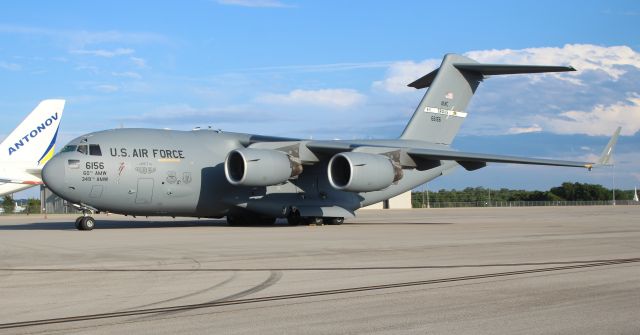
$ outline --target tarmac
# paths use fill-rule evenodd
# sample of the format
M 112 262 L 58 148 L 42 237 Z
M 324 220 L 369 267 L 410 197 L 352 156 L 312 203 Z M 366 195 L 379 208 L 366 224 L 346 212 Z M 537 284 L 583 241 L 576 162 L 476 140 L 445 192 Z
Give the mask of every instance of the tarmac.
M 42 215 L 0 216 L 0 333 L 105 334 L 124 333 L 147 334 L 328 334 L 640 334 L 640 206 L 595 206 L 585 207 L 474 208 L 397 210 L 363 210 L 340 226 L 288 226 L 282 222 L 270 227 L 228 227 L 224 220 L 149 218 L 98 215 L 94 231 L 77 231 L 73 226 L 74 216 L 50 215 L 45 220 Z

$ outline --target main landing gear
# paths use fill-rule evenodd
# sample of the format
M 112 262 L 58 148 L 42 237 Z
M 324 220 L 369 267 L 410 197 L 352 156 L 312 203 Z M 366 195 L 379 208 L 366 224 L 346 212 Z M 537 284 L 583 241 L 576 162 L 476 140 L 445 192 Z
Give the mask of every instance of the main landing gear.
M 253 213 L 233 213 L 226 216 L 227 223 L 231 226 L 270 226 L 275 224 L 276 218 L 264 216 Z M 288 224 L 292 226 L 303 225 L 341 225 L 344 221 L 343 217 L 301 217 L 298 208 L 292 208 L 287 217 Z
M 288 224 L 294 226 L 301 225 L 320 225 L 324 224 L 331 225 L 341 225 L 344 221 L 344 217 L 301 217 L 299 212 L 297 209 L 293 208 L 290 212 L 287 218 Z
M 331 217 L 329 218 L 323 218 L 323 222 L 324 224 L 333 225 L 342 225 L 344 222 L 344 218 L 342 217 Z

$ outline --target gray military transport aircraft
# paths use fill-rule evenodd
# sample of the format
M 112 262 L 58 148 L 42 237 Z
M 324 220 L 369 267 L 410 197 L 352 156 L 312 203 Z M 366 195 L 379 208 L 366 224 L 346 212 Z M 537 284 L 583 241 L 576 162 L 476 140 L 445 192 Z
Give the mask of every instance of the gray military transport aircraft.
M 454 151 L 450 145 L 467 114 L 465 109 L 481 81 L 490 75 L 574 71 L 574 67 L 483 64 L 457 54 L 447 54 L 439 68 L 408 85 L 417 89 L 429 88 L 399 139 L 379 140 L 323 141 L 295 139 L 207 130 L 180 131 L 156 129 L 114 129 L 90 133 L 74 139 L 45 165 L 42 175 L 45 183 L 56 194 L 83 210 L 84 215 L 75 220 L 79 230 L 92 230 L 96 221 L 88 214 L 92 211 L 104 211 L 129 215 L 220 218 L 226 216 L 228 224 L 273 224 L 277 218 L 286 218 L 291 225 L 315 223 L 341 224 L 345 217 L 353 217 L 356 209 L 390 198 L 447 173 L 459 165 L 470 171 L 482 168 L 489 162 L 592 168 L 593 163 L 519 157 Z M 604 153 L 609 153 L 615 141 L 614 135 Z M 605 163 L 609 156 L 605 154 L 599 163 Z

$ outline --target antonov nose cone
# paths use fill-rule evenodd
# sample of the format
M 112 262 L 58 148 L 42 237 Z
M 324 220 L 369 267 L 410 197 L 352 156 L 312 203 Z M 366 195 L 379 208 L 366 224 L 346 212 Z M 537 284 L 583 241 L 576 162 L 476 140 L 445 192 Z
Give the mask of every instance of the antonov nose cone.
M 58 157 L 54 157 L 48 161 L 43 168 L 42 173 L 42 179 L 46 186 L 58 195 L 64 190 L 65 178 L 64 160 L 63 160 Z

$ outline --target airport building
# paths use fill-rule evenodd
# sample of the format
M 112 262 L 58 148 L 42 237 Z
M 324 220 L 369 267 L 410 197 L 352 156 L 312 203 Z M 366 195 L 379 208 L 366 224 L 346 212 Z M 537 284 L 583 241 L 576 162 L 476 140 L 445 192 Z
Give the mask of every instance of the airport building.
M 57 195 L 52 192 L 46 187 L 41 187 L 40 199 L 45 199 L 43 206 L 44 211 L 49 214 L 58 214 L 79 213 L 76 209 L 67 205 L 67 201 L 61 198 Z
M 370 209 L 412 209 L 411 194 L 411 190 L 401 194 L 395 197 L 362 208 L 363 210 Z

